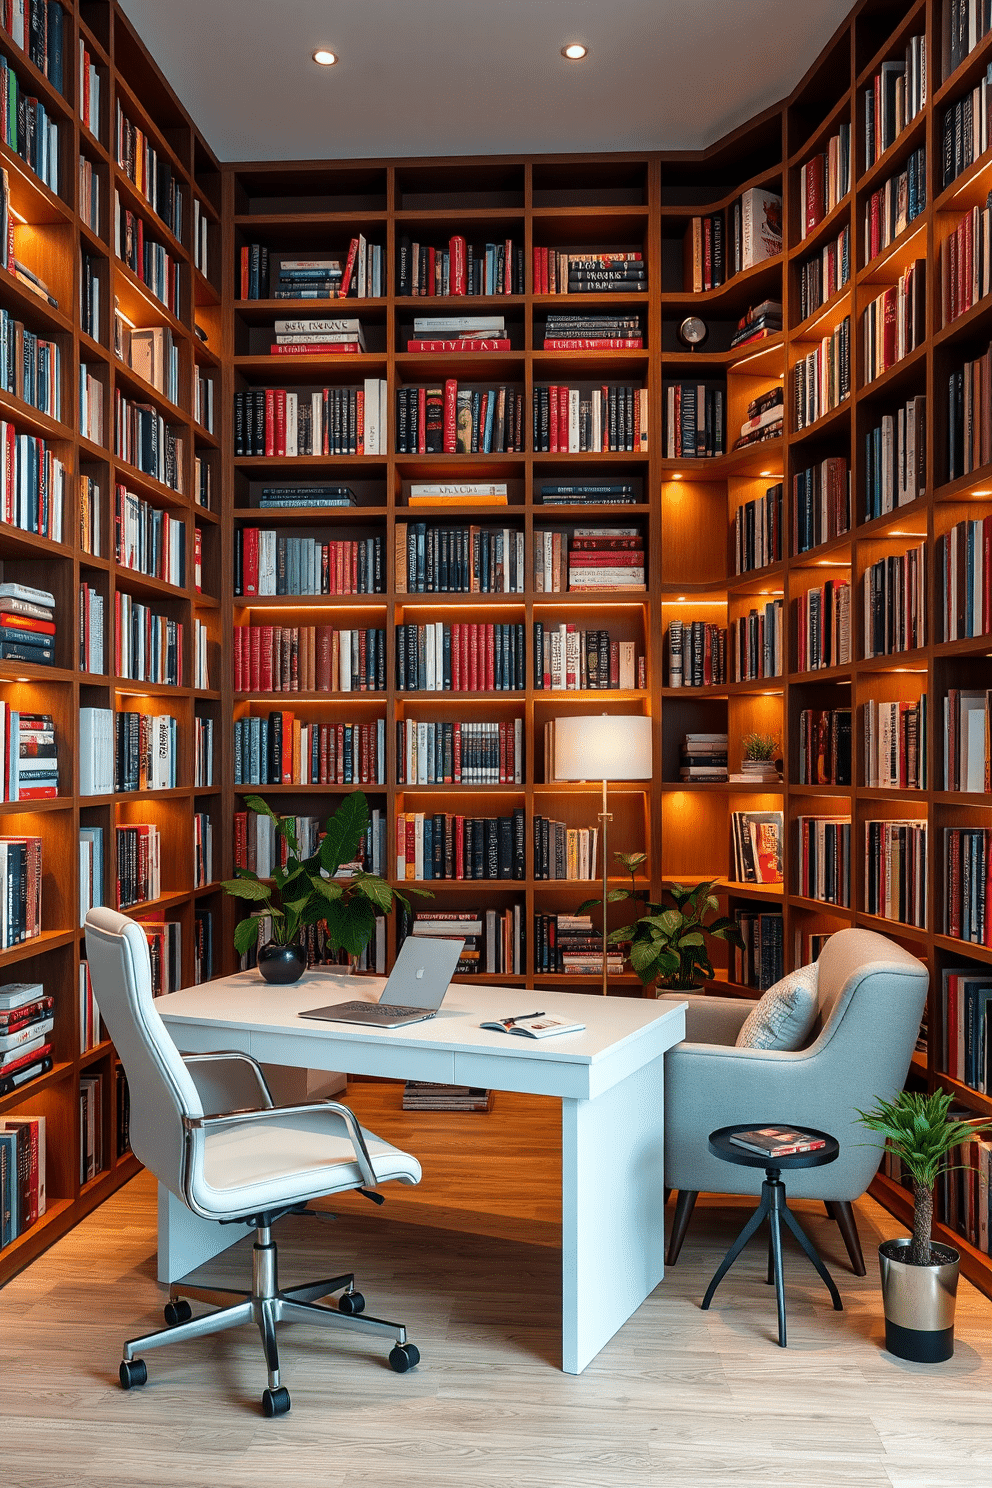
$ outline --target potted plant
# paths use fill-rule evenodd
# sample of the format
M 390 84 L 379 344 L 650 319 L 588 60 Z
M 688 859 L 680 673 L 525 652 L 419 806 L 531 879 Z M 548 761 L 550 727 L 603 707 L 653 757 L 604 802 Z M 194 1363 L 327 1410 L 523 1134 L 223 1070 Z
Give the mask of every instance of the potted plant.
M 642 901 L 646 912 L 633 922 L 610 932 L 607 938 L 609 945 L 629 943 L 628 955 L 632 968 L 644 985 L 669 990 L 697 990 L 714 971 L 706 947 L 707 936 L 725 940 L 743 949 L 743 940 L 736 922 L 727 916 L 705 919 L 719 910 L 719 902 L 713 892 L 716 880 L 702 881 L 692 888 L 674 884 L 669 892 L 675 906 L 651 903 L 644 891 L 635 887 L 636 870 L 646 861 L 646 854 L 614 854 L 631 875 L 631 889 L 611 889 L 607 902 Z M 580 913 L 602 904 L 600 899 L 592 899 L 580 906 Z
M 236 877 L 221 884 L 225 892 L 251 906 L 250 915 L 235 926 L 234 941 L 238 953 L 244 955 L 258 943 L 263 918 L 270 917 L 271 939 L 258 950 L 258 970 L 267 981 L 286 985 L 298 980 L 306 968 L 306 951 L 300 935 L 306 926 L 324 923 L 332 947 L 354 959 L 364 951 L 374 933 L 376 914 L 390 912 L 395 898 L 409 908 L 408 901 L 379 876 L 358 868 L 348 877 L 336 877 L 343 865 L 354 862 L 368 825 L 368 805 L 364 792 L 356 791 L 347 795 L 327 822 L 318 850 L 308 858 L 302 860 L 292 820 L 278 817 L 260 796 L 246 796 L 247 807 L 272 819 L 275 832 L 287 845 L 286 864 L 274 866 L 271 880 L 261 880 L 253 870 L 236 869 Z
M 949 1162 L 955 1148 L 992 1127 L 992 1121 L 952 1119 L 949 1113 L 954 1096 L 940 1090 L 928 1095 L 902 1091 L 893 1102 L 878 1100 L 873 1110 L 857 1113 L 861 1124 L 884 1138 L 882 1145 L 900 1159 L 913 1187 L 914 1205 L 912 1236 L 883 1241 L 879 1253 L 887 1350 L 899 1357 L 918 1362 L 943 1362 L 953 1354 L 954 1311 L 960 1259 L 957 1249 L 932 1240 L 934 1189 L 940 1173 L 968 1165 Z
M 741 773 L 749 781 L 761 782 L 766 781 L 777 782 L 782 778 L 778 761 L 779 751 L 779 742 L 774 735 L 751 732 L 743 736 Z

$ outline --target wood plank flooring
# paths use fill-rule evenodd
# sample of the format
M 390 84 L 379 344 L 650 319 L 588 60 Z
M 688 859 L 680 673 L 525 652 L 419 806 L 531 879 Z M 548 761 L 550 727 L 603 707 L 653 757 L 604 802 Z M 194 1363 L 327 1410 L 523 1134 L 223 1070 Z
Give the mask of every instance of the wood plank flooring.
M 123 1338 L 160 1325 L 163 1293 L 155 1278 L 155 1191 L 142 1174 L 0 1292 L 0 1484 L 9 1488 L 439 1488 L 616 1488 L 986 1488 L 992 1477 L 992 1303 L 962 1282 L 955 1357 L 944 1366 L 909 1366 L 885 1354 L 873 1248 L 900 1227 L 869 1199 L 856 1206 L 870 1275 L 851 1276 L 837 1229 L 812 1205 L 796 1206 L 838 1282 L 846 1310 L 835 1314 L 818 1279 L 791 1243 L 787 1255 L 789 1349 L 776 1347 L 774 1297 L 763 1283 L 763 1248 L 757 1245 L 726 1279 L 710 1313 L 700 1311 L 701 1293 L 750 1206 L 702 1201 L 681 1260 L 630 1322 L 578 1379 L 558 1371 L 558 1255 L 548 1246 L 403 1222 L 399 1202 L 330 1219 L 297 1217 L 279 1225 L 281 1272 L 286 1285 L 353 1267 L 373 1313 L 404 1321 L 424 1358 L 419 1370 L 397 1377 L 385 1364 L 385 1346 L 286 1326 L 280 1336 L 284 1379 L 294 1400 L 290 1416 L 270 1422 L 258 1412 L 264 1373 L 256 1333 L 250 1328 L 148 1355 L 149 1383 L 143 1390 L 121 1393 L 115 1378 Z M 198 1275 L 222 1285 L 243 1285 L 249 1265 L 248 1237 Z M 510 1180 L 493 1170 L 492 1188 Z

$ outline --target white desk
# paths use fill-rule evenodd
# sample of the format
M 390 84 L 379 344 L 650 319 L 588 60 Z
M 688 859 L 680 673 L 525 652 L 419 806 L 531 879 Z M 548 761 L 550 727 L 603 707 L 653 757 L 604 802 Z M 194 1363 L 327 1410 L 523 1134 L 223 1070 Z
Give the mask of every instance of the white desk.
M 664 1052 L 684 1037 L 684 1004 L 453 984 L 436 1018 L 394 1030 L 303 1020 L 299 1011 L 354 997 L 377 1000 L 383 979 L 351 978 L 314 970 L 293 987 L 270 987 L 254 972 L 241 973 L 157 999 L 155 1005 L 183 1053 L 235 1048 L 269 1064 L 470 1085 L 559 1097 L 562 1102 L 562 1368 L 579 1374 L 662 1279 L 664 1244 Z M 238 1240 L 241 1229 L 198 1219 L 166 1190 L 159 1190 L 159 1280 L 173 1282 Z M 533 1006 L 587 1024 L 584 1033 L 538 1042 L 479 1029 L 481 1019 L 529 1012 Z

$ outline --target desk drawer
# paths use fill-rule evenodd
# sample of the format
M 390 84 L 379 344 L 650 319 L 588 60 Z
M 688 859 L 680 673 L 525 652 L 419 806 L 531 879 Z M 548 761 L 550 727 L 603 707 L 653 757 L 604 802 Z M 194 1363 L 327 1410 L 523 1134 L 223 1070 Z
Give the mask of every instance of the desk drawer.
M 414 1079 L 442 1083 L 452 1083 L 455 1056 L 452 1052 L 412 1042 L 396 1045 L 368 1038 L 354 1039 L 270 1032 L 255 1032 L 250 1035 L 252 1055 L 261 1062 L 319 1070 L 342 1071 L 348 1074 L 365 1074 L 397 1079 Z
M 590 1081 L 589 1066 L 539 1058 L 518 1058 L 502 1057 L 498 1054 L 456 1052 L 454 1056 L 453 1083 L 569 1099 L 585 1099 L 589 1097 Z

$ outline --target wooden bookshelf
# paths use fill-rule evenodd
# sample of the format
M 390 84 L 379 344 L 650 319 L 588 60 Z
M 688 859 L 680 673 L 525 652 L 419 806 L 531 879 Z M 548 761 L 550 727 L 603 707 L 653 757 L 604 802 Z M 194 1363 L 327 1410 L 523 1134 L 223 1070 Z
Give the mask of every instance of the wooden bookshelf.
M 162 830 L 162 898 L 134 909 L 137 918 L 177 920 L 182 926 L 184 982 L 193 981 L 194 909 L 219 905 L 216 885 L 193 892 L 193 813 L 207 810 L 222 837 L 219 737 L 210 789 L 193 785 L 193 719 L 208 715 L 222 732 L 220 650 L 222 506 L 218 457 L 226 424 L 220 382 L 220 173 L 218 164 L 118 8 L 108 3 L 66 0 L 62 96 L 5 32 L 0 32 L 0 51 L 58 124 L 61 196 L 54 196 L 12 150 L 0 144 L 0 161 L 9 174 L 17 257 L 49 284 L 59 306 L 52 307 L 7 272 L 0 271 L 0 306 L 35 333 L 58 342 L 62 361 L 61 420 L 51 419 L 11 393 L 0 394 L 0 418 L 49 442 L 67 467 L 67 482 L 62 543 L 0 524 L 1 577 L 50 590 L 56 595 L 56 666 L 49 668 L 0 660 L 0 694 L 11 708 L 54 715 L 59 751 L 59 797 L 0 805 L 2 831 L 41 836 L 43 844 L 42 934 L 0 953 L 1 981 L 38 980 L 56 997 L 53 1070 L 0 1099 L 0 1116 L 45 1115 L 47 1123 L 47 1213 L 0 1253 L 0 1285 L 71 1227 L 139 1169 L 131 1153 L 118 1154 L 115 1050 L 108 1040 L 80 1053 L 79 968 L 84 949 L 79 912 L 78 828 L 98 825 L 104 830 L 104 903 L 114 903 L 114 827 L 128 822 L 153 821 Z M 171 714 L 177 719 L 177 787 L 173 790 L 87 797 L 79 795 L 78 714 L 80 706 Z M 113 604 L 119 590 L 184 624 L 183 687 L 126 680 L 113 672 Z M 117 482 L 186 524 L 186 587 L 179 587 L 120 565 L 114 554 L 114 490 Z M 158 410 L 184 434 L 183 495 L 114 456 L 114 390 Z M 113 126 L 117 100 L 168 161 L 184 194 L 184 236 L 178 242 L 114 161 Z M 114 189 L 180 264 L 180 316 L 174 317 L 115 255 Z M 137 326 L 169 325 L 180 350 L 179 402 L 172 403 L 114 356 L 114 299 Z M 80 1181 L 79 1078 L 103 1076 L 101 1122 L 104 1166 L 94 1179 Z M 86 582 L 105 598 L 104 673 L 96 676 L 80 669 L 78 590 Z M 96 445 L 79 432 L 79 363 L 87 363 L 101 390 L 104 442 Z M 79 42 L 84 42 L 101 80 L 100 133 L 92 134 L 79 117 Z M 100 557 L 81 544 L 77 476 L 89 475 L 99 484 L 101 501 Z M 208 434 L 192 420 L 192 371 L 198 362 L 216 370 L 215 435 Z M 81 255 L 94 259 L 100 290 L 99 337 L 88 334 L 81 315 Z M 211 283 L 192 266 L 191 239 L 194 194 L 209 220 Z M 98 178 L 99 228 L 82 217 L 77 161 L 84 155 Z M 211 639 L 209 690 L 195 685 L 192 645 L 195 619 L 206 622 Z M 193 498 L 194 453 L 213 461 L 212 510 L 201 508 Z M 203 532 L 203 594 L 194 589 L 193 545 L 196 526 Z M 194 332 L 197 323 L 208 333 L 204 344 Z
M 1 148 L 34 233 L 37 270 L 59 285 L 56 312 L 4 275 L 0 287 L 7 308 L 65 341 L 73 405 L 77 362 L 95 363 L 105 387 L 108 438 L 114 388 L 148 398 L 212 465 L 213 510 L 195 510 L 153 479 L 127 469 L 128 486 L 149 501 L 195 517 L 204 535 L 205 596 L 165 589 L 78 550 L 3 528 L 0 543 L 17 572 L 57 571 L 61 604 L 72 601 L 81 575 L 111 597 L 118 586 L 206 621 L 211 639 L 211 691 L 170 690 L 185 731 L 197 709 L 210 713 L 219 731 L 212 792 L 192 790 L 188 777 L 163 801 L 82 802 L 69 794 L 33 817 L 50 835 L 74 842 L 78 822 L 134 820 L 153 808 L 177 842 L 196 808 L 214 812 L 214 877 L 231 871 L 231 819 L 250 789 L 269 797 L 276 809 L 326 816 L 343 793 L 334 786 L 233 787 L 233 719 L 285 708 L 311 721 L 386 720 L 386 783 L 366 790 L 387 821 L 387 854 L 397 811 L 444 807 L 493 816 L 513 807 L 594 826 L 596 789 L 545 783 L 543 723 L 579 711 L 638 711 L 654 720 L 654 781 L 613 789 L 611 848 L 647 850 L 651 897 L 676 882 L 715 876 L 726 908 L 782 908 L 787 967 L 802 956 L 803 937 L 857 924 L 882 930 L 928 961 L 935 979 L 952 965 L 990 966 L 992 951 L 945 935 L 942 828 L 992 822 L 991 798 L 942 790 L 942 700 L 949 687 L 985 685 L 992 637 L 937 643 L 931 570 L 925 643 L 907 654 L 863 658 L 861 577 L 872 562 L 937 538 L 962 517 L 992 514 L 992 466 L 949 480 L 944 419 L 947 375 L 992 339 L 992 296 L 944 327 L 937 290 L 940 245 L 966 208 L 983 203 L 992 181 L 992 150 L 943 189 L 939 176 L 942 111 L 982 77 L 992 44 L 987 37 L 947 80 L 941 56 L 943 0 L 862 0 L 787 98 L 702 152 L 371 160 L 217 163 L 114 3 L 86 0 L 68 8 L 72 46 L 66 89 L 74 94 L 77 38 L 84 37 L 105 85 L 100 138 L 77 122 L 74 98 L 52 108 L 66 129 L 69 199 L 61 203 Z M 258 242 L 275 254 L 339 252 L 359 233 L 385 248 L 385 294 L 335 307 L 362 320 L 369 348 L 364 356 L 277 358 L 268 355 L 275 317 L 320 315 L 326 302 L 238 298 L 240 248 Z M 231 694 L 233 624 L 281 614 L 305 623 L 377 624 L 387 631 L 386 691 L 366 694 Z M 235 456 L 230 413 L 237 390 L 352 385 L 369 375 L 388 382 L 388 453 L 366 457 L 274 459 Z M 386 592 L 370 596 L 234 599 L 233 531 L 253 523 L 300 535 L 360 532 L 385 538 Z M 400 694 L 395 687 L 393 625 L 435 617 L 522 621 L 525 627 L 528 687 L 509 694 Z M 526 592 L 492 597 L 397 593 L 392 542 L 398 521 L 510 524 L 525 534 Z M 447 376 L 523 389 L 525 451 L 486 457 L 395 454 L 397 389 Z M 524 719 L 524 782 L 512 788 L 397 786 L 396 720 Z M 625 382 L 649 388 L 650 445 L 647 454 L 534 454 L 528 413 L 536 386 Z M 772 595 L 784 601 L 785 657 L 782 676 L 696 688 L 668 686 L 666 631 L 671 618 L 732 621 Z M 533 588 L 533 532 L 574 522 L 638 524 L 645 536 L 649 587 L 643 595 L 542 593 Z M 647 688 L 630 692 L 546 692 L 534 688 L 530 639 L 534 620 L 615 626 L 620 614 L 647 656 Z M 782 194 L 785 251 L 700 295 L 684 287 L 681 243 L 692 216 L 727 211 L 744 188 L 764 187 Z M 177 405 L 148 389 L 78 326 L 78 250 L 105 260 L 106 301 L 170 328 L 179 343 L 184 392 Z M 509 237 L 524 248 L 525 292 L 509 296 L 398 297 L 396 251 L 403 234 L 441 246 L 457 231 L 476 244 Z M 926 929 L 866 914 L 862 832 L 869 818 L 926 817 L 930 903 Z M 197 192 L 210 224 L 210 278 L 194 268 L 189 238 L 177 243 L 114 165 L 110 148 L 116 98 L 165 154 L 190 197 Z M 894 512 L 864 521 L 865 434 L 914 394 L 927 395 L 926 494 Z M 884 791 L 865 785 L 861 741 L 865 700 L 913 699 L 928 693 L 930 777 L 926 791 Z M 530 831 L 523 880 L 434 882 L 434 908 L 522 906 L 528 950 L 520 985 L 595 988 L 599 978 L 539 976 L 533 968 L 534 913 L 574 910 L 596 885 L 536 880 Z M 927 261 L 926 339 L 902 361 L 866 384 L 860 320 L 867 305 L 917 257 Z M 745 731 L 781 732 L 786 771 L 781 786 L 685 786 L 679 779 L 679 741 L 688 730 L 728 731 L 733 771 Z M 925 33 L 930 97 L 897 140 L 865 171 L 864 91 L 882 63 Z M 647 293 L 552 296 L 533 292 L 533 248 L 642 251 L 648 268 Z M 830 455 L 844 455 L 852 471 L 851 530 L 808 552 L 792 556 L 792 478 Z M 793 607 L 808 588 L 847 573 L 852 579 L 852 661 L 815 672 L 799 672 Z M 851 907 L 826 905 L 799 894 L 797 819 L 814 813 L 852 817 Z M 110 229 L 115 184 L 182 266 L 183 313 L 172 317 L 116 259 Z M 727 452 L 709 461 L 665 458 L 664 387 L 685 378 L 725 389 Z M 795 427 L 792 369 L 847 316 L 851 317 L 851 395 L 807 427 Z M 798 727 L 802 709 L 851 706 L 854 783 L 849 787 L 798 785 Z M 923 144 L 927 151 L 927 206 L 870 264 L 864 261 L 864 203 Z M 749 807 L 784 811 L 784 885 L 754 886 L 731 882 L 730 813 Z M 473 314 L 503 312 L 512 350 L 498 354 L 420 355 L 405 350 L 414 314 Z M 644 351 L 544 352 L 546 314 L 636 310 L 644 317 Z M 780 479 L 784 483 L 782 559 L 756 572 L 734 574 L 733 512 Z M 804 239 L 800 230 L 800 171 L 845 123 L 851 126 L 851 189 Z M 69 721 L 82 701 L 112 706 L 136 690 L 112 677 L 82 678 L 75 668 L 75 631 L 54 671 L 19 684 L 47 710 Z M 183 920 L 187 980 L 194 906 L 214 909 L 215 972 L 229 971 L 235 907 L 215 890 L 189 891 L 190 859 L 179 856 L 156 909 Z M 508 508 L 411 512 L 404 502 L 408 480 L 508 480 Z M 257 512 L 259 490 L 270 475 L 283 483 L 322 479 L 353 486 L 360 505 L 348 510 Z M 73 1001 L 79 942 L 68 885 L 64 912 L 30 948 L 7 953 L 13 969 L 64 967 L 65 997 Z M 852 276 L 815 310 L 801 314 L 800 266 L 849 228 Z M 638 482 L 635 506 L 543 507 L 540 481 L 607 477 Z M 748 400 L 781 381 L 786 389 L 784 438 L 733 452 Z M 118 464 L 110 453 L 27 408 L 11 407 L 25 427 L 62 443 L 80 469 L 98 472 L 110 493 Z M 35 1090 L 71 1121 L 80 1067 L 69 1019 L 56 1068 Z M 738 319 L 765 297 L 783 301 L 783 332 L 731 350 Z M 75 157 L 81 150 L 100 177 L 101 232 L 93 232 L 76 211 Z M 188 399 L 195 364 L 215 375 L 215 433 L 194 430 Z M 117 1179 L 81 1194 L 68 1176 L 56 1196 L 67 1205 L 45 1228 L 53 1238 Z M 985 1113 L 990 1103 L 916 1056 L 912 1078 L 953 1089 L 963 1106 Z M 691 312 L 707 322 L 710 339 L 695 353 L 680 346 L 675 328 Z M 992 1294 L 992 1264 L 970 1247 L 967 1273 Z M 714 990 L 753 995 L 729 979 L 726 960 L 717 965 Z M 896 1186 L 880 1178 L 878 1196 L 902 1214 Z M 640 995 L 636 977 L 613 978 L 615 995 Z M 164 690 L 146 690 L 158 710 Z
M 392 422 L 398 387 L 432 377 L 517 382 L 528 400 L 545 381 L 640 381 L 650 389 L 650 445 L 647 455 L 550 455 L 527 452 L 487 457 L 389 455 L 357 460 L 274 462 L 221 454 L 235 522 L 245 522 L 265 473 L 356 482 L 359 510 L 294 519 L 315 529 L 357 524 L 387 537 L 387 592 L 364 601 L 387 615 L 387 691 L 362 697 L 361 710 L 387 719 L 387 785 L 366 791 L 392 827 L 396 811 L 433 808 L 497 815 L 513 804 L 578 823 L 584 805 L 544 782 L 543 721 L 581 710 L 637 710 L 655 722 L 654 781 L 613 790 L 611 847 L 648 849 L 652 897 L 675 881 L 715 876 L 727 907 L 782 907 L 787 966 L 797 963 L 805 936 L 856 924 L 881 929 L 940 971 L 954 963 L 988 965 L 990 952 L 943 935 L 942 826 L 988 820 L 988 797 L 960 797 L 941 790 L 942 697 L 950 685 L 975 685 L 992 640 L 937 643 L 932 582 L 928 585 L 926 643 L 909 653 L 864 659 L 861 576 L 872 562 L 940 534 L 963 515 L 992 512 L 991 470 L 949 483 L 939 419 L 947 371 L 958 356 L 978 354 L 992 334 L 992 298 L 942 330 L 936 291 L 942 221 L 985 199 L 992 168 L 985 156 L 942 194 L 937 189 L 941 107 L 981 76 L 986 43 L 940 89 L 940 0 L 921 0 L 909 9 L 865 0 L 842 25 L 790 97 L 702 153 L 236 164 L 223 166 L 225 357 L 236 387 L 281 386 L 287 373 L 260 349 L 285 301 L 236 299 L 235 264 L 242 244 L 331 250 L 356 231 L 387 245 L 387 291 L 381 299 L 340 305 L 371 331 L 367 357 L 327 359 L 292 379 L 352 382 L 363 375 L 387 377 Z M 622 604 L 637 615 L 649 670 L 644 694 L 548 693 L 534 688 L 529 656 L 527 690 L 502 696 L 399 694 L 394 686 L 392 624 L 480 606 L 476 597 L 397 594 L 392 563 L 393 527 L 415 515 L 405 506 L 405 480 L 482 477 L 510 480 L 509 508 L 438 514 L 438 520 L 507 523 L 524 530 L 528 570 L 526 593 L 484 599 L 491 616 L 524 620 L 528 641 L 535 618 L 604 624 Z M 525 781 L 515 788 L 400 787 L 396 781 L 395 719 L 524 717 Z M 670 618 L 732 620 L 772 594 L 783 599 L 787 647 L 783 675 L 698 689 L 668 687 L 665 635 Z M 534 529 L 578 519 L 642 524 L 650 569 L 645 596 L 534 593 L 530 559 Z M 403 232 L 441 246 L 454 231 L 481 242 L 486 232 L 524 242 L 528 292 L 508 297 L 399 297 L 395 293 L 396 248 Z M 700 295 L 685 290 L 681 240 L 692 216 L 724 210 L 748 186 L 764 186 L 783 195 L 785 252 Z M 927 818 L 930 908 L 925 930 L 866 914 L 862 834 L 868 818 Z M 882 517 L 863 522 L 864 436 L 875 422 L 917 392 L 928 397 L 926 495 Z M 865 699 L 913 699 L 928 691 L 930 780 L 924 792 L 870 789 L 863 773 L 862 718 Z M 869 384 L 864 381 L 861 318 L 867 304 L 917 256 L 928 262 L 927 336 L 923 345 Z M 781 732 L 786 771 L 780 787 L 686 786 L 678 778 L 679 743 L 686 730 L 727 728 L 733 771 L 744 731 Z M 880 65 L 920 33 L 927 36 L 930 99 L 870 170 L 864 170 L 864 90 Z M 533 247 L 641 249 L 648 267 L 648 293 L 557 297 L 533 293 Z M 523 905 L 528 944 L 526 984 L 589 988 L 596 978 L 542 976 L 534 971 L 532 932 L 535 912 L 574 909 L 592 885 L 535 881 L 530 833 L 524 881 L 434 882 L 435 907 Z M 796 473 L 834 453 L 846 456 L 852 473 L 852 528 L 814 550 L 792 557 L 791 483 Z M 727 453 L 708 461 L 665 459 L 663 385 L 676 378 L 713 380 L 726 388 Z M 798 672 L 793 608 L 803 590 L 848 572 L 852 582 L 853 660 L 823 671 Z M 851 908 L 823 904 L 798 894 L 797 816 L 849 813 L 853 822 Z M 796 430 L 790 395 L 794 364 L 850 315 L 852 394 L 805 429 Z M 796 750 L 801 709 L 851 706 L 854 783 L 849 787 L 799 786 Z M 928 206 L 871 263 L 864 263 L 863 204 L 924 143 L 927 149 Z M 541 348 L 546 313 L 636 308 L 647 327 L 643 352 L 545 353 Z M 513 350 L 503 354 L 412 357 L 403 348 L 413 314 L 470 314 L 504 312 Z M 784 886 L 730 883 L 730 812 L 751 806 L 785 813 Z M 734 575 L 733 511 L 778 480 L 784 480 L 783 558 L 760 571 Z M 800 170 L 843 124 L 851 125 L 851 189 L 803 240 L 800 235 Z M 634 507 L 545 509 L 537 496 L 542 476 L 602 477 L 607 470 L 641 479 L 643 496 Z M 848 226 L 851 236 L 851 279 L 804 319 L 800 315 L 799 267 Z M 785 382 L 785 437 L 736 452 L 731 445 L 748 400 L 780 379 Z M 766 297 L 782 300 L 785 332 L 734 351 L 727 348 L 739 316 Z M 310 811 L 332 809 L 338 789 L 282 787 L 271 797 Z M 351 719 L 354 699 L 315 695 L 299 702 L 308 717 Z M 945 1078 L 921 1056 L 913 1064 L 930 1085 L 951 1084 L 964 1105 L 985 1113 L 989 1099 Z M 697 353 L 681 348 L 674 329 L 690 311 L 706 320 L 711 336 Z M 968 1273 L 992 1291 L 992 1266 L 974 1251 Z M 292 694 L 255 697 L 255 707 L 293 708 Z M 231 620 L 274 605 L 235 600 Z M 610 982 L 616 995 L 639 995 L 635 977 Z M 753 996 L 729 981 L 724 963 L 713 988 Z M 225 816 L 246 792 L 225 786 Z M 591 789 L 584 822 L 594 825 L 597 806 Z M 300 316 L 327 307 L 293 303 Z

